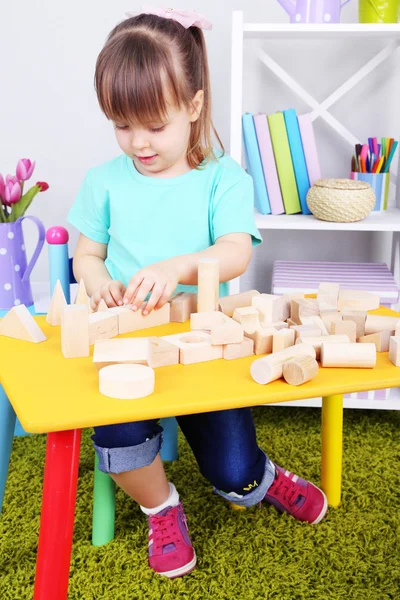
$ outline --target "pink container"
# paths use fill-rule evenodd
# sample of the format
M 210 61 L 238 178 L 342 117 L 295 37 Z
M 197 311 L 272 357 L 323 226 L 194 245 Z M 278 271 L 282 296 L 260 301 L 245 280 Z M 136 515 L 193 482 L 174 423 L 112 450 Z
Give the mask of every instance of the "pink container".
M 278 1 L 288 14 L 292 23 L 339 23 L 340 21 L 341 8 L 351 0 L 278 0 Z

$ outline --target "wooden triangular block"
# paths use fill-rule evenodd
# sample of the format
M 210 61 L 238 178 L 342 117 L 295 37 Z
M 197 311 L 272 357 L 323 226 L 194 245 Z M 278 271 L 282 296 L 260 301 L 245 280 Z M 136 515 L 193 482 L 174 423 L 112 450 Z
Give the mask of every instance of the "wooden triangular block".
M 21 304 L 12 308 L 0 322 L 0 335 L 30 342 L 38 343 L 46 340 L 46 337 L 28 310 L 25 305 Z
M 56 284 L 46 319 L 47 323 L 53 326 L 57 326 L 61 325 L 61 316 L 64 309 L 67 304 L 63 290 L 61 284 L 59 280 L 57 280 Z
M 79 281 L 79 285 L 76 297 L 74 303 L 75 305 L 79 305 L 79 304 L 88 306 L 89 312 L 93 312 L 90 305 L 90 299 L 87 293 L 83 278 Z
M 108 309 L 108 307 L 104 299 L 102 298 L 99 303 L 96 309 L 96 312 L 100 312 L 107 311 Z

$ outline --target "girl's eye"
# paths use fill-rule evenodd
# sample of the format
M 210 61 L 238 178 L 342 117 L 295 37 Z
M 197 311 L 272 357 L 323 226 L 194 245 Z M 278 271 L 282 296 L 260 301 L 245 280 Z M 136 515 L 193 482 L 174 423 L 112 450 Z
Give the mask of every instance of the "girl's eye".
M 152 128 L 149 130 L 153 133 L 157 133 L 162 132 L 165 128 L 165 126 L 161 126 L 161 127 L 156 128 Z
M 123 126 L 115 125 L 115 127 L 117 130 L 121 130 L 125 131 L 129 129 L 130 128 L 126 125 Z

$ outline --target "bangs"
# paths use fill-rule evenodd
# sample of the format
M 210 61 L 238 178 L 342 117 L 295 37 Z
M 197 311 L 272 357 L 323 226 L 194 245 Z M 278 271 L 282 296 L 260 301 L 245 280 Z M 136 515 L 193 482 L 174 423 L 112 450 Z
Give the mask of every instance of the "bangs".
M 187 103 L 174 68 L 174 62 L 168 48 L 155 43 L 152 37 L 136 30 L 134 36 L 129 32 L 124 32 L 111 39 L 104 47 L 97 60 L 95 78 L 95 86 L 100 107 L 108 119 L 119 122 L 135 125 L 147 125 L 151 123 L 164 123 L 167 119 L 168 111 L 171 106 L 179 107 Z

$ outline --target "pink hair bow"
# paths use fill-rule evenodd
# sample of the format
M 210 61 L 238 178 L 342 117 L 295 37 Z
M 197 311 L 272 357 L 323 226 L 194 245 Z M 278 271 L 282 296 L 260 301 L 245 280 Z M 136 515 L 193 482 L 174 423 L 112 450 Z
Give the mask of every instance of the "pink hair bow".
M 131 12 L 126 13 L 128 17 L 135 16 L 139 14 L 151 14 L 168 19 L 172 19 L 178 22 L 187 29 L 192 26 L 195 26 L 201 29 L 205 29 L 209 30 L 212 29 L 212 23 L 203 16 L 193 10 L 182 10 L 170 8 L 156 8 L 149 5 L 143 5 L 140 12 L 141 13 Z

